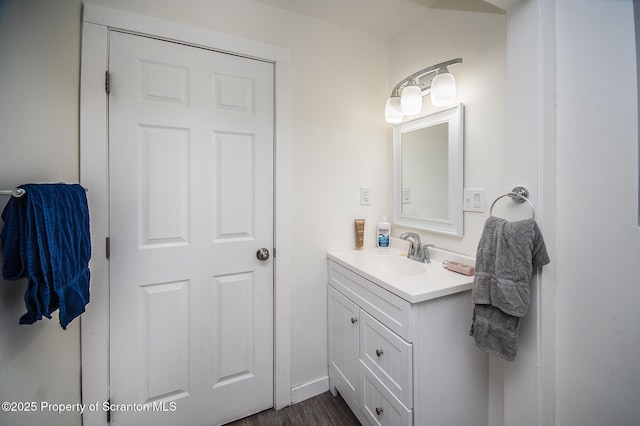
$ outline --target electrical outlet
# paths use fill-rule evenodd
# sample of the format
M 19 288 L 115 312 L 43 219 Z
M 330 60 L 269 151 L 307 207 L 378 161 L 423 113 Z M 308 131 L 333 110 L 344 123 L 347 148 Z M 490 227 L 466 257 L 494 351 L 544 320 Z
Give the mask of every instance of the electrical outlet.
M 371 205 L 371 188 L 361 187 L 360 190 L 360 205 L 366 206 L 367 205 Z

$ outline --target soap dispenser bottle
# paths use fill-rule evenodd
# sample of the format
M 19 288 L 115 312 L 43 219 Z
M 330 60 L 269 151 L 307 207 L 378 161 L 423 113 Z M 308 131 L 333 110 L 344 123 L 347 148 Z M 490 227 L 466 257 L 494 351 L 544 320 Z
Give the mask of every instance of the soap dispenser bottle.
M 377 224 L 377 235 L 376 239 L 378 247 L 383 248 L 388 248 L 390 245 L 390 223 L 386 221 L 386 216 L 383 216 L 381 221 Z

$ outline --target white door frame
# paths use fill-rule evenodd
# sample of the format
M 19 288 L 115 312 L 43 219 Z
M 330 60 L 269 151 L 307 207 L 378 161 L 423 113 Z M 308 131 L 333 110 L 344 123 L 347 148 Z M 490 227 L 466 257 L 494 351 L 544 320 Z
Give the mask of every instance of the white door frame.
M 106 424 L 106 415 L 100 407 L 109 399 L 109 280 L 105 241 L 109 234 L 108 165 L 108 99 L 105 92 L 105 74 L 108 64 L 108 30 L 118 29 L 265 60 L 273 62 L 275 66 L 275 148 L 275 189 L 275 228 L 274 243 L 277 248 L 274 270 L 274 408 L 281 408 L 291 404 L 291 276 L 290 207 L 291 157 L 290 50 L 181 24 L 90 4 L 84 4 L 83 20 L 80 113 L 80 169 L 81 183 L 87 188 L 91 220 L 92 249 L 91 270 L 91 301 L 81 321 L 82 375 L 82 403 L 101 405 L 97 410 L 84 410 L 83 419 L 85 424 Z

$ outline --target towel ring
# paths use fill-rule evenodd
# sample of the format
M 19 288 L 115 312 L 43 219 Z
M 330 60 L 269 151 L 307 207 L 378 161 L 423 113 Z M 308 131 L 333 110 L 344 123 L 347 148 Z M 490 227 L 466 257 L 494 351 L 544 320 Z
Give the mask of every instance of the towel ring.
M 531 209 L 532 215 L 532 219 L 535 219 L 535 213 L 533 205 L 528 198 L 529 192 L 527 188 L 520 186 L 516 186 L 518 187 L 514 187 L 512 191 L 508 193 L 498 197 L 492 204 L 490 208 L 490 216 L 493 216 L 492 213 L 493 208 L 497 201 L 503 198 L 508 196 L 518 203 L 521 203 L 526 201 L 529 205 Z

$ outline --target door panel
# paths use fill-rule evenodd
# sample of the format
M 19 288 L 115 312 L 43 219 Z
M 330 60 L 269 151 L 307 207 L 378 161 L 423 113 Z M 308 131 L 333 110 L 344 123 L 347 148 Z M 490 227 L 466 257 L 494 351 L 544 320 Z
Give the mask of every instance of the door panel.
M 110 257 L 110 383 L 112 404 L 139 404 L 150 409 L 113 412 L 111 422 L 123 424 L 220 424 L 273 406 L 273 260 L 259 261 L 255 254 L 260 247 L 273 248 L 273 64 L 193 47 L 111 31 L 109 63 L 112 90 L 109 96 Z
M 141 339 L 148 344 L 142 346 L 142 368 L 143 400 L 150 401 L 170 397 L 185 397 L 189 387 L 189 343 L 188 339 L 189 331 L 187 326 L 189 322 L 189 299 L 190 281 L 175 282 L 154 284 L 140 287 Z
M 254 339 L 253 312 L 255 303 L 254 286 L 254 278 L 253 274 L 242 273 L 238 274 L 216 277 L 214 287 L 217 294 L 217 302 L 216 311 L 220 313 L 220 317 L 216 331 L 217 362 L 214 367 L 214 387 L 221 387 L 228 383 L 249 378 L 254 370 L 256 350 L 253 346 Z
M 163 128 L 147 126 L 140 126 L 140 151 L 138 168 L 140 174 L 141 196 L 140 216 L 141 246 L 150 248 L 154 247 L 158 248 L 162 245 L 185 244 L 189 243 L 190 217 L 189 189 L 190 173 L 190 138 L 188 129 L 168 128 Z
M 254 212 L 255 177 L 254 172 L 255 144 L 253 135 L 247 134 L 237 134 L 225 132 L 219 132 L 214 136 L 215 162 L 218 170 L 217 183 L 217 200 L 215 200 L 217 221 L 214 225 L 216 232 L 214 240 L 219 241 L 242 238 L 250 238 L 254 233 L 254 225 L 255 221 Z

